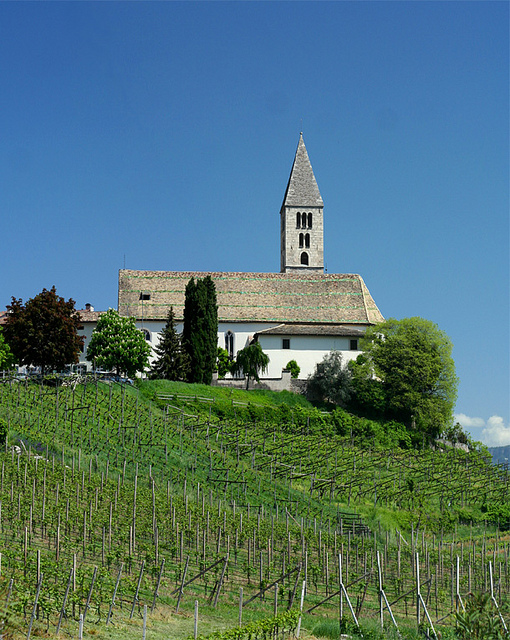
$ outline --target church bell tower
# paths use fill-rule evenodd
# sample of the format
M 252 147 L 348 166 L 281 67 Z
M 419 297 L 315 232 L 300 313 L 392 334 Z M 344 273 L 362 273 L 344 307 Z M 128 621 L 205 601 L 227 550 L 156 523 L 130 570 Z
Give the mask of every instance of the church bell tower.
M 281 266 L 280 271 L 284 273 L 295 272 L 324 272 L 323 213 L 323 203 L 301 133 L 280 213 L 281 223 Z

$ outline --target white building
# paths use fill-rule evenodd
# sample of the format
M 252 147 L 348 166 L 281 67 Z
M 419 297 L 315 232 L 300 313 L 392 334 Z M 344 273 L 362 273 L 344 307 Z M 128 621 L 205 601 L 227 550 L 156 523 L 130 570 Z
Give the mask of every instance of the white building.
M 280 212 L 281 256 L 281 273 L 139 271 L 123 270 L 119 272 L 118 312 L 122 315 L 135 317 L 137 325 L 155 347 L 171 306 L 174 310 L 178 331 L 182 330 L 185 286 L 191 278 L 202 278 L 208 275 L 215 281 L 218 303 L 218 345 L 225 348 L 232 357 L 253 340 L 258 340 L 270 359 L 269 368 L 263 378 L 280 378 L 282 370 L 290 360 L 295 360 L 301 369 L 300 378 L 306 378 L 325 355 L 333 350 L 341 351 L 345 361 L 357 357 L 358 341 L 367 327 L 384 319 L 360 276 L 355 274 L 324 274 L 323 203 L 301 134 Z M 86 326 L 86 312 L 81 313 Z

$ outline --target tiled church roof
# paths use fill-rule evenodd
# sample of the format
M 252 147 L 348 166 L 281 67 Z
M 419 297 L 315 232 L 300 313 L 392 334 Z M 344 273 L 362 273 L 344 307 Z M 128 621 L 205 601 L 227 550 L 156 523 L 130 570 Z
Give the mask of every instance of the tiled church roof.
M 323 207 L 323 203 L 303 139 L 301 133 L 293 165 L 289 179 L 283 202 L 282 207 L 288 206 L 305 207 L 312 206 Z
M 148 319 L 165 319 L 171 305 L 177 320 L 182 319 L 185 287 L 191 278 L 202 278 L 209 275 L 215 283 L 217 294 L 219 320 L 225 322 L 251 322 L 347 324 L 373 324 L 384 320 L 361 277 L 353 274 L 281 273 L 247 273 L 143 271 L 119 270 L 119 314 Z
M 365 333 L 365 328 L 351 325 L 312 324 L 279 324 L 279 325 L 258 331 L 256 335 L 274 335 L 297 336 L 337 336 L 348 337 L 362 337 Z

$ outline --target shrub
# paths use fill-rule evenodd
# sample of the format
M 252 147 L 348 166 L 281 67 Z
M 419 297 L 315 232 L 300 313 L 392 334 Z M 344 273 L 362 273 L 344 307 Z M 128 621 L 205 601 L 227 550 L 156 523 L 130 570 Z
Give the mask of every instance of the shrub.
M 296 379 L 298 378 L 300 372 L 300 368 L 296 361 L 297 360 L 292 360 L 287 363 L 287 364 L 285 368 L 291 372 L 291 378 Z

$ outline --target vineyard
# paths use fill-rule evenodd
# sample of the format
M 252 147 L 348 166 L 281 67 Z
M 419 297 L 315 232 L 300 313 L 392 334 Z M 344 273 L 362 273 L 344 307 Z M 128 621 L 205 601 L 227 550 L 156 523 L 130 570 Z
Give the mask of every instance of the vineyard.
M 334 422 L 310 408 L 271 405 L 269 399 L 240 393 L 223 397 L 206 387 L 184 393 L 180 385 L 145 382 L 137 387 L 89 380 L 54 386 L 9 380 L 0 384 L 0 423 L 9 433 L 0 462 L 0 609 L 5 617 L 4 636 L 185 638 L 213 633 L 218 640 L 267 638 L 289 633 L 310 637 L 325 619 L 343 622 L 344 628 L 385 627 L 385 637 L 416 637 L 418 627 L 431 637 L 446 636 L 472 593 L 490 593 L 495 617 L 508 623 L 510 534 L 508 468 L 493 465 L 478 451 L 386 449 L 355 444 L 349 435 L 340 436 Z

